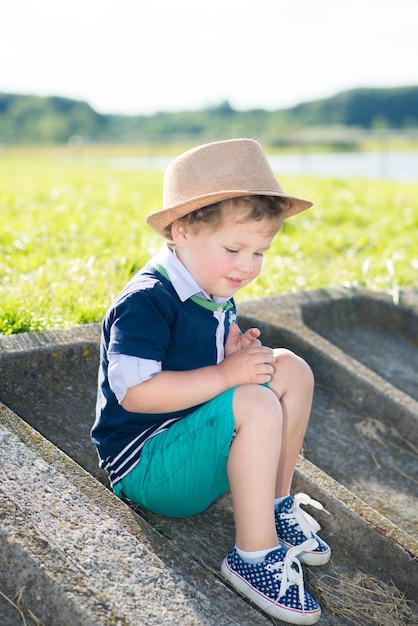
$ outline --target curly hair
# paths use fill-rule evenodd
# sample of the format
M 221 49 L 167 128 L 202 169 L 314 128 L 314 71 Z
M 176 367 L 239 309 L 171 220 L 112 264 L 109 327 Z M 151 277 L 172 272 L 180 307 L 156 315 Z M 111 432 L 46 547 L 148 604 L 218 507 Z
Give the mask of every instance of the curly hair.
M 286 198 L 270 196 L 256 195 L 249 195 L 224 200 L 220 202 L 203 207 L 194 211 L 179 219 L 179 221 L 190 225 L 194 232 L 198 232 L 203 227 L 209 226 L 214 231 L 218 229 L 224 221 L 227 213 L 231 220 L 238 223 L 244 223 L 248 221 L 260 221 L 264 219 L 269 219 L 272 223 L 272 227 L 280 227 L 282 222 L 282 215 L 285 210 L 289 208 L 290 203 Z M 171 224 L 165 228 L 167 236 L 171 239 Z

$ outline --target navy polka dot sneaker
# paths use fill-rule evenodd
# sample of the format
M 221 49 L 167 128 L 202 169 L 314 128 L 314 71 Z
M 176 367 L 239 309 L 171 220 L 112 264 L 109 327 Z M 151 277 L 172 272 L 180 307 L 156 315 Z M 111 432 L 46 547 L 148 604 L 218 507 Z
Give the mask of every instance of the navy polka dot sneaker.
M 234 546 L 222 563 L 221 570 L 224 577 L 234 587 L 269 615 L 289 623 L 305 625 L 315 624 L 320 618 L 321 610 L 315 600 L 304 589 L 302 566 L 296 556 L 299 547 L 289 549 L 281 548 L 271 551 L 261 563 L 249 563 L 240 557 Z M 315 540 L 308 540 L 305 547 L 309 549 L 313 548 L 316 544 Z
M 281 502 L 279 506 L 275 511 L 275 518 L 277 534 L 281 543 L 287 547 L 291 548 L 295 546 L 302 548 L 301 544 L 310 538 L 314 538 L 317 543 L 317 547 L 309 550 L 301 549 L 298 555 L 298 559 L 303 563 L 309 565 L 323 565 L 329 561 L 331 554 L 331 548 L 321 539 L 316 534 L 321 528 L 318 522 L 310 515 L 305 511 L 300 508 L 300 504 L 309 504 L 316 508 L 327 512 L 321 504 L 304 493 L 300 493 L 293 497 L 289 496 Z

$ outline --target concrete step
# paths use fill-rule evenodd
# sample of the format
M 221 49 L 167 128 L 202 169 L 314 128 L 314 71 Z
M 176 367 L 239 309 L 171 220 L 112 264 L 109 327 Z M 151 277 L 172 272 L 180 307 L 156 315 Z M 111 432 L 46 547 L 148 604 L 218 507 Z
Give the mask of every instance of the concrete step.
M 0 337 L 0 512 L 0 604 L 4 626 L 40 620 L 45 626 L 139 624 L 260 624 L 275 623 L 228 587 L 219 575 L 219 565 L 232 544 L 234 533 L 230 497 L 227 493 L 201 515 L 181 521 L 157 516 L 118 500 L 107 487 L 107 479 L 98 468 L 96 454 L 88 436 L 94 413 L 100 330 L 95 324 L 64 331 Z M 304 568 L 308 587 L 324 607 L 320 625 L 385 624 L 390 609 L 397 625 L 417 622 L 418 610 L 417 540 L 417 423 L 418 293 L 409 291 L 398 306 L 385 295 L 361 291 L 335 290 L 269 298 L 239 305 L 240 327 L 258 325 L 265 344 L 284 345 L 304 356 L 313 368 L 317 382 L 311 420 L 297 468 L 293 487 L 321 501 L 332 515 L 316 514 L 323 528 L 322 535 L 334 548 L 331 562 L 322 568 Z

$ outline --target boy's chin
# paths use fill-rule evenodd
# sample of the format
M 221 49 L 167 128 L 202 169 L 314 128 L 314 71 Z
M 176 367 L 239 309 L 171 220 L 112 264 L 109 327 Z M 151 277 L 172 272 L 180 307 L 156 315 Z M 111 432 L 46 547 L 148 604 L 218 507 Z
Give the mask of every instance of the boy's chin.
M 226 281 L 221 285 L 219 285 L 219 288 L 211 292 L 212 297 L 226 298 L 230 298 L 234 296 L 237 292 L 247 285 L 251 281 L 240 281 L 240 285 L 232 285 Z
M 227 289 L 221 290 L 217 293 L 212 294 L 212 297 L 225 298 L 232 298 L 239 289 L 238 288 L 232 289 L 234 288 L 229 288 Z

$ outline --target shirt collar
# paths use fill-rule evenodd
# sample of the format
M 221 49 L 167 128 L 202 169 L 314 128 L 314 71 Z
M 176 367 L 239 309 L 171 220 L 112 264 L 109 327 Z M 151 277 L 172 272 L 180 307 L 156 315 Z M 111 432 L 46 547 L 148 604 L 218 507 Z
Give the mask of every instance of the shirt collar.
M 171 248 L 169 244 L 165 244 L 151 262 L 153 264 L 154 259 L 157 264 L 161 264 L 166 270 L 172 284 L 181 301 L 184 302 L 192 296 L 197 295 L 211 301 L 222 304 L 230 299 L 214 296 L 211 298 L 200 286 L 186 268 L 176 256 Z

